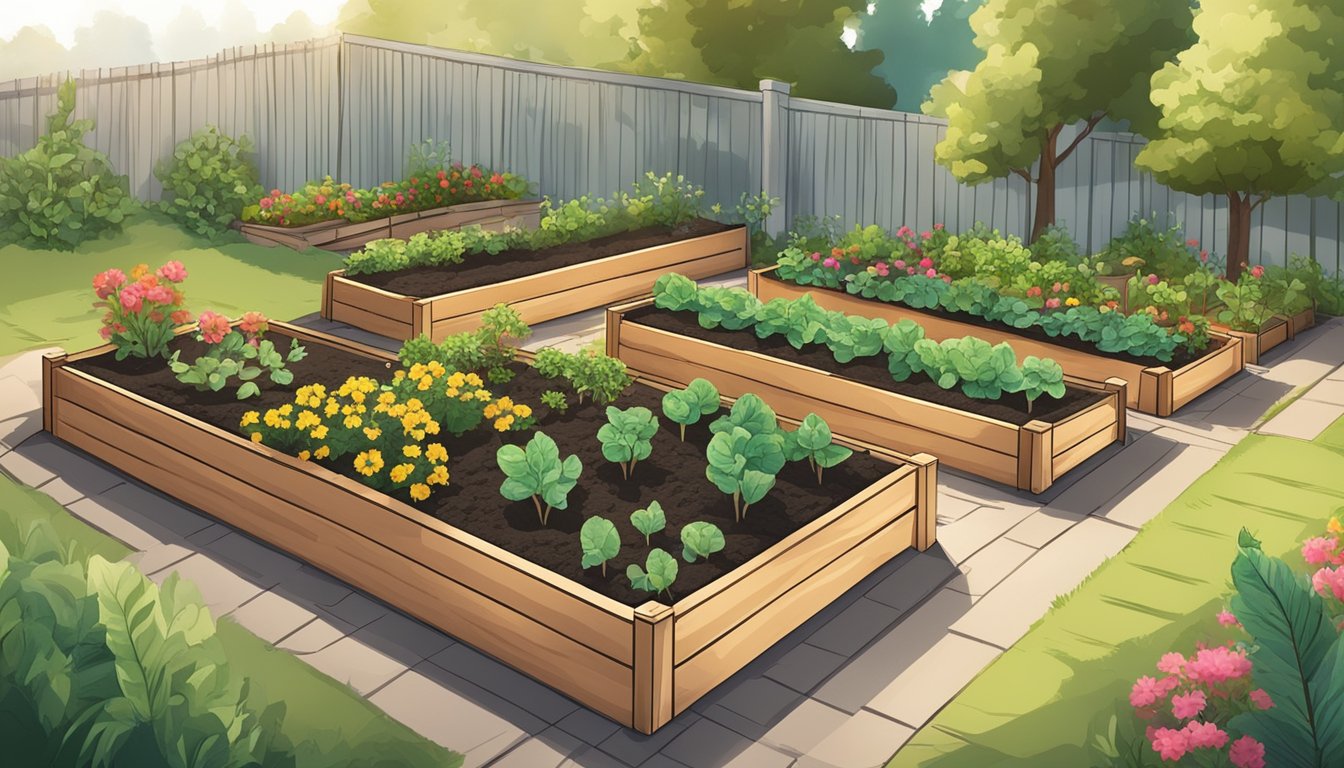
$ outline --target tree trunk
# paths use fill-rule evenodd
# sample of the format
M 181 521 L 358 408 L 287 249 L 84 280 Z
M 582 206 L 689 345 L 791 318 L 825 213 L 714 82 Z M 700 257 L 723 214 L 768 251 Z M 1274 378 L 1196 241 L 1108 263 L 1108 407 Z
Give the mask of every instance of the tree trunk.
M 1227 192 L 1229 220 L 1226 278 L 1233 282 L 1238 280 L 1249 259 L 1249 245 L 1252 205 L 1249 194 L 1243 196 L 1236 192 Z
M 1033 226 L 1029 242 L 1034 243 L 1055 220 L 1056 208 L 1056 172 L 1058 163 L 1057 148 L 1057 139 L 1059 131 L 1058 127 L 1048 132 L 1044 141 L 1039 161 L 1039 172 L 1036 182 L 1036 200 Z

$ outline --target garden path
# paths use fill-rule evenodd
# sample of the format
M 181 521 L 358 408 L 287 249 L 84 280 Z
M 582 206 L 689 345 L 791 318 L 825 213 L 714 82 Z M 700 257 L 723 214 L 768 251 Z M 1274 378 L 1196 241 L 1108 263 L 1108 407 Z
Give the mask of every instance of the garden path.
M 710 768 L 856 768 L 881 765 L 967 683 L 1108 557 L 1122 549 L 1142 526 L 1225 454 L 1277 401 L 1312 387 L 1261 429 L 1294 435 L 1328 423 L 1319 406 L 1344 410 L 1344 320 L 1335 319 L 1270 353 L 1267 366 L 1249 369 L 1167 420 L 1130 413 L 1128 440 L 1094 457 L 1039 497 L 987 484 L 944 468 L 938 496 L 939 543 L 925 553 L 906 552 L 890 562 L 651 737 L 639 735 L 317 571 L 169 499 L 40 432 L 40 351 L 17 356 L 0 365 L 0 471 L 47 493 L 77 516 L 139 550 L 130 557 L 157 580 L 175 570 L 198 584 L 211 607 L 352 687 L 408 726 L 467 757 L 467 767 Z M 591 312 L 538 326 L 528 346 L 578 347 L 601 334 L 602 312 Z M 302 324 L 390 348 L 393 342 L 309 317 Z

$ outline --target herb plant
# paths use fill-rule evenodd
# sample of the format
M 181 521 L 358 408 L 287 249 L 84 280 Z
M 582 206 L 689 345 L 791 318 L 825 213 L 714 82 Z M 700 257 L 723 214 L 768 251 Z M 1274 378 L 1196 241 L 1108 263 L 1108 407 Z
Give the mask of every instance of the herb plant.
M 531 330 L 527 324 L 523 322 L 517 311 L 506 305 L 501 303 L 481 313 L 481 327 L 477 332 L 482 357 L 481 366 L 487 373 L 487 378 L 493 383 L 502 383 L 511 380 L 515 374 L 507 367 L 515 360 L 516 350 L 514 343 L 528 338 L 531 334 Z
M 605 518 L 595 516 L 587 519 L 580 529 L 580 543 L 583 551 L 582 568 L 587 568 L 600 565 L 602 576 L 606 577 L 606 563 L 618 555 L 620 550 L 620 538 L 615 525 Z
M 566 412 L 569 406 L 566 395 L 562 392 L 555 390 L 549 390 L 542 393 L 540 397 L 540 402 L 551 411 L 561 413 Z
M 631 516 L 631 523 L 645 537 L 646 547 L 650 542 L 650 538 L 653 534 L 663 531 L 666 526 L 666 519 L 663 509 L 658 501 L 653 500 L 647 508 L 636 510 Z
M 718 390 L 708 381 L 702 378 L 696 378 L 684 389 L 671 391 L 665 394 L 662 400 L 663 414 L 680 427 L 680 438 L 684 442 L 686 427 L 699 422 L 702 417 L 712 415 L 720 409 L 720 396 Z
M 683 559 L 689 563 L 693 563 L 698 559 L 707 559 L 713 554 L 723 550 L 725 546 L 725 538 L 723 532 L 715 525 L 709 522 L 697 521 L 684 526 L 680 532 L 680 536 L 683 546 Z
M 670 600 L 672 596 L 670 588 L 677 578 L 679 568 L 676 559 L 660 548 L 655 548 L 648 553 L 643 569 L 638 564 L 632 564 L 627 567 L 627 577 L 635 589 L 658 594 L 666 592 Z
M 822 483 L 823 470 L 838 465 L 849 458 L 854 453 L 851 449 L 834 443 L 832 432 L 825 420 L 815 414 L 808 414 L 802 421 L 796 431 L 785 433 L 785 446 L 786 458 L 791 461 L 807 459 L 816 476 L 818 484 Z
M 531 499 L 535 505 L 540 524 L 546 527 L 551 509 L 566 509 L 570 491 L 575 487 L 582 470 L 581 462 L 577 456 L 571 454 L 562 461 L 555 441 L 544 433 L 537 431 L 524 448 L 509 444 L 498 448 L 496 460 L 506 477 L 500 489 L 501 495 L 512 501 Z
M 608 406 L 606 412 L 608 422 L 599 428 L 597 436 L 602 445 L 603 456 L 609 461 L 619 463 L 624 478 L 628 479 L 632 474 L 638 462 L 648 458 L 652 451 L 651 439 L 657 433 L 658 423 L 656 416 L 647 408 L 640 406 L 623 409 Z
M 633 381 L 624 362 L 606 354 L 598 348 L 594 347 L 578 351 L 573 357 L 572 367 L 567 375 L 581 404 L 585 395 L 589 395 L 595 402 L 610 403 L 616 400 L 624 390 L 628 388 Z

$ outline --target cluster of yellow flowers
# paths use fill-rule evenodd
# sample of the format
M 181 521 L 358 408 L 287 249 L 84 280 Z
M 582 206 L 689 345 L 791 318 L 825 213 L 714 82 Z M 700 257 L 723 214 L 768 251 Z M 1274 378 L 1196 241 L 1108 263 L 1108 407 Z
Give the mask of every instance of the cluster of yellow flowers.
M 493 425 L 496 431 L 503 432 L 513 429 L 520 429 L 530 425 L 529 420 L 533 413 L 531 407 L 520 403 L 514 403 L 510 397 L 505 396 L 488 404 L 484 409 L 483 414 L 486 419 L 494 419 Z

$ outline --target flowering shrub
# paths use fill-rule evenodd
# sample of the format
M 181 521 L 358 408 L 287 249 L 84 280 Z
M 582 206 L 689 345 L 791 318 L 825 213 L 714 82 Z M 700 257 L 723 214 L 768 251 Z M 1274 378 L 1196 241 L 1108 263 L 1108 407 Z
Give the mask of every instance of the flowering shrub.
M 116 360 L 122 360 L 129 356 L 144 358 L 165 356 L 176 326 L 190 322 L 190 313 L 183 308 L 184 296 L 178 286 L 187 278 L 187 271 L 180 261 L 170 261 L 151 273 L 147 265 L 141 264 L 132 269 L 129 276 L 120 269 L 109 269 L 95 276 L 92 283 L 98 300 L 93 306 L 105 309 L 99 334 L 116 347 Z
M 202 391 L 220 392 L 235 377 L 241 381 L 235 396 L 240 400 L 259 395 L 261 390 L 256 380 L 266 372 L 271 382 L 281 386 L 290 385 L 294 375 L 285 365 L 304 359 L 307 351 L 293 338 L 288 353 L 282 355 L 272 341 L 262 338 L 268 329 L 268 320 L 259 312 L 247 312 L 240 321 L 238 330 L 232 330 L 227 317 L 208 311 L 202 313 L 198 321 L 198 340 L 211 345 L 206 354 L 190 364 L 180 361 L 180 351 L 175 351 L 169 361 L 169 366 L 180 382 L 191 385 Z

